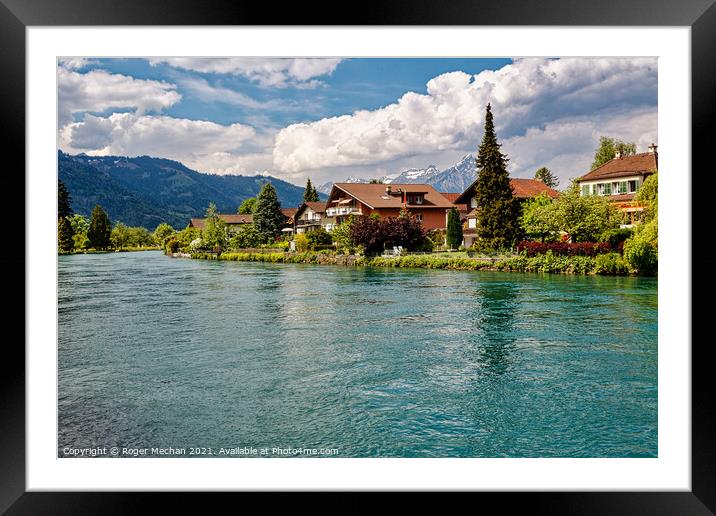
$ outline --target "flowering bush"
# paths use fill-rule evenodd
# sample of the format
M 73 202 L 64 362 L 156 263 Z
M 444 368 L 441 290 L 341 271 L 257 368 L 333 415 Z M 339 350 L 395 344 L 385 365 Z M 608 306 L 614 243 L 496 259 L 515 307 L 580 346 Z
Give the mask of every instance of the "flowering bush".
M 351 240 L 355 246 L 363 246 L 366 253 L 375 253 L 397 246 L 401 246 L 407 250 L 414 250 L 424 245 L 426 234 L 422 224 L 412 215 L 403 212 L 399 217 L 377 218 L 370 217 L 357 219 L 352 225 L 350 229 Z
M 517 249 L 518 253 L 524 252 L 530 257 L 544 254 L 550 251 L 556 256 L 595 256 L 599 254 L 605 254 L 613 251 L 612 246 L 606 242 L 593 243 L 593 242 L 568 243 L 564 242 L 550 243 L 523 241 L 518 244 Z

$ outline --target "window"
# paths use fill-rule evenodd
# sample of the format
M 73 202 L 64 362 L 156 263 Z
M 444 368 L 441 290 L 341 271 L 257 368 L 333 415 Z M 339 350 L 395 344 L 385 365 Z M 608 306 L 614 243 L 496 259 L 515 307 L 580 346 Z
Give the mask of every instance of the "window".
M 618 189 L 619 194 L 623 194 L 627 193 L 627 183 L 626 181 L 622 181 L 620 182 L 619 183 L 619 191 Z
M 477 202 L 476 197 L 472 197 L 471 200 L 471 204 L 470 202 L 471 208 L 476 208 L 477 206 Z
M 604 195 L 610 195 L 611 193 L 611 183 L 605 183 L 603 186 L 604 191 Z
M 588 185 L 582 185 L 581 188 L 581 192 L 583 196 L 587 196 L 590 195 L 590 185 L 586 184 Z
M 635 193 L 639 188 L 639 180 L 632 180 L 628 181 L 628 193 Z
M 474 218 L 469 218 L 468 221 L 468 228 L 471 229 L 475 229 L 477 220 Z
M 421 222 L 423 221 L 423 214 L 421 213 L 417 213 L 419 214 L 415 214 L 416 219 Z

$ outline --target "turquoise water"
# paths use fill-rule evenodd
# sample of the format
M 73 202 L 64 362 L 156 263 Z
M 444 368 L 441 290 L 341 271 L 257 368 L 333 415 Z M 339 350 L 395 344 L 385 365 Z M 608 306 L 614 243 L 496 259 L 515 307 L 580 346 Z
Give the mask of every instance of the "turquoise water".
M 213 457 L 222 448 L 280 449 L 337 449 L 337 457 L 652 457 L 657 455 L 657 279 L 579 276 L 197 261 L 167 258 L 158 252 L 59 256 L 59 377 L 58 456 L 67 456 L 66 447 L 208 448 Z

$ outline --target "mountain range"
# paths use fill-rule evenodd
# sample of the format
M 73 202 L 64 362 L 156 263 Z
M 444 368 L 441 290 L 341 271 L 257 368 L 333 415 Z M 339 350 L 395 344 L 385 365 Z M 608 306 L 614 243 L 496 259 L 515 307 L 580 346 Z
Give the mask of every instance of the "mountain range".
M 235 213 L 243 200 L 257 195 L 266 181 L 271 182 L 283 207 L 297 207 L 303 200 L 304 188 L 270 176 L 213 175 L 197 172 L 176 161 L 146 156 L 134 157 L 70 155 L 58 150 L 58 176 L 70 193 L 73 212 L 89 217 L 95 204 L 101 205 L 107 212 L 112 223 L 120 221 L 130 226 L 142 226 L 152 230 L 163 221 L 178 229 L 185 228 L 191 217 L 202 217 L 210 202 L 215 203 L 220 213 Z M 327 197 L 319 194 L 322 200 Z
M 452 166 L 441 171 L 434 165 L 429 165 L 425 168 L 420 169 L 416 168 L 407 169 L 397 173 L 386 175 L 378 179 L 384 183 L 409 184 L 426 183 L 431 185 L 441 192 L 463 192 L 476 178 L 476 166 L 475 157 L 470 153 L 461 158 L 459 162 Z M 328 182 L 317 187 L 318 192 L 329 194 L 333 183 Z M 343 182 L 354 183 L 369 183 L 368 179 L 349 177 Z

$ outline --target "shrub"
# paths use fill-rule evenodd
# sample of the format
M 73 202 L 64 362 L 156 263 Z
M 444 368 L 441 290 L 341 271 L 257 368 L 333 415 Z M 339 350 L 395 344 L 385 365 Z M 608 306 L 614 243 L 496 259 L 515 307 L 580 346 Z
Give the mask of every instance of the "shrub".
M 619 248 L 621 244 L 630 237 L 632 236 L 633 230 L 630 228 L 617 228 L 608 230 L 602 233 L 600 240 L 601 241 L 609 243 L 613 248 Z
M 639 238 L 627 240 L 624 245 L 624 258 L 629 265 L 631 267 L 638 272 L 648 274 L 656 272 L 658 264 L 658 253 L 655 245 L 645 239 Z
M 308 250 L 310 245 L 310 242 L 305 233 L 297 233 L 294 239 L 297 252 L 304 252 Z
M 595 261 L 595 274 L 621 275 L 628 274 L 629 270 L 627 263 L 619 253 L 608 253 L 596 256 Z
M 255 227 L 251 224 L 246 224 L 241 227 L 231 238 L 228 243 L 228 247 L 231 249 L 254 248 L 259 247 L 263 241 L 263 237 Z
M 307 232 L 306 235 L 311 249 L 317 249 L 317 246 L 321 246 L 330 245 L 333 243 L 333 239 L 330 233 L 329 233 L 322 227 L 315 230 Z
M 173 237 L 169 237 L 165 243 L 165 250 L 167 254 L 175 253 L 179 252 L 180 244 L 176 237 L 172 236 Z
M 594 256 L 601 254 L 612 252 L 612 246 L 606 242 L 601 242 L 597 243 L 591 242 L 569 243 L 563 242 L 547 243 L 523 241 L 518 244 L 517 249 L 518 253 L 525 252 L 528 257 L 532 257 L 550 252 L 554 255 L 559 256 Z
M 402 211 L 398 217 L 379 218 L 375 217 L 362 218 L 354 221 L 351 227 L 351 240 L 355 246 L 363 246 L 366 253 L 380 253 L 383 249 L 401 246 L 407 250 L 415 250 L 425 243 L 425 230 L 417 219 L 406 211 Z

